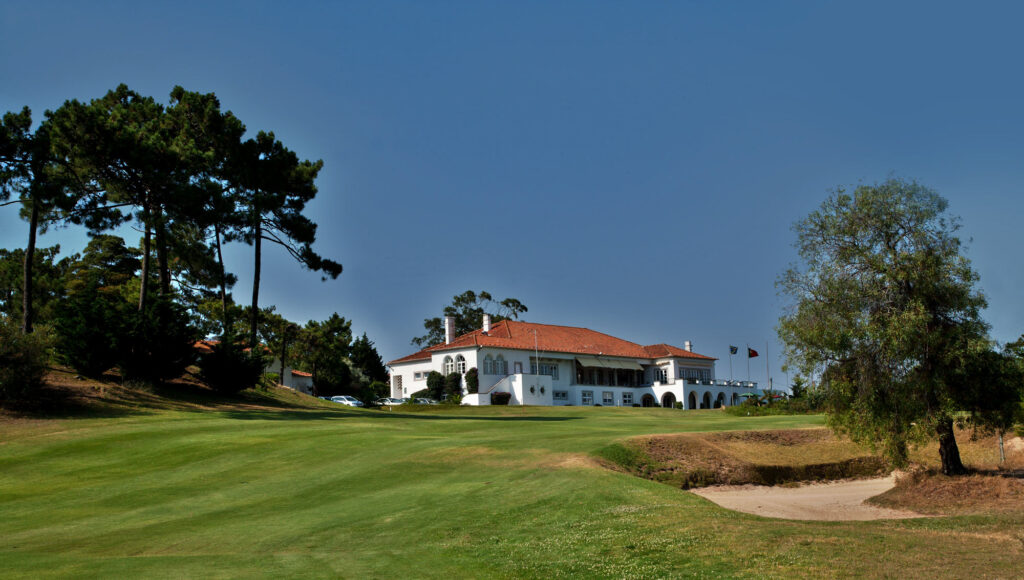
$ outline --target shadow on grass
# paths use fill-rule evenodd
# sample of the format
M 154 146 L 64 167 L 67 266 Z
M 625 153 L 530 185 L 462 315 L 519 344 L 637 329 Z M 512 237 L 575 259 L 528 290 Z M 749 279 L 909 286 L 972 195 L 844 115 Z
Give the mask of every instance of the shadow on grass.
M 0 415 L 13 418 L 30 419 L 75 419 L 116 418 L 153 415 L 163 412 L 215 412 L 236 410 L 244 412 L 253 406 L 271 412 L 297 411 L 306 408 L 316 411 L 317 407 L 309 407 L 277 398 L 270 392 L 259 389 L 249 389 L 233 395 L 218 393 L 190 379 L 188 375 L 176 380 L 155 384 L 125 383 L 117 373 L 109 372 L 97 378 L 83 377 L 68 369 L 51 368 L 45 384 L 29 398 L 22 400 L 0 400 Z
M 220 415 L 229 418 L 243 420 L 310 420 L 355 418 L 371 420 L 386 420 L 397 419 L 431 421 L 470 421 L 557 422 L 575 420 L 580 419 L 576 417 L 507 416 L 475 416 L 388 412 L 360 411 L 342 409 L 321 411 L 313 410 L 308 411 L 296 410 L 233 410 L 219 411 Z

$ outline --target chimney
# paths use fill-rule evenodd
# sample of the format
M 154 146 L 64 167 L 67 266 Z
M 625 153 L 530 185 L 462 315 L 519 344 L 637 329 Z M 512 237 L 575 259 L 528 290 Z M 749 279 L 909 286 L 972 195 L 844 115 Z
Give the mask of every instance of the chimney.
M 491 325 L 491 316 L 485 313 L 483 316 L 482 330 L 484 334 L 490 333 Z
M 455 335 L 455 322 L 453 316 L 446 316 L 444 320 L 445 330 L 445 343 L 449 344 L 454 341 Z
M 687 352 L 692 352 L 692 342 L 688 340 L 684 342 L 684 350 L 689 351 Z

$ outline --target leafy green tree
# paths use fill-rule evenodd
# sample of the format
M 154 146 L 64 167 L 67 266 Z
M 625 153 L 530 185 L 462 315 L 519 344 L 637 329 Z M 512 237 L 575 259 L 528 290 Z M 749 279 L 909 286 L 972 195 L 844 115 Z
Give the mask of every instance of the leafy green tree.
M 129 297 L 136 281 L 141 259 L 139 251 L 126 246 L 123 239 L 117 236 L 100 234 L 92 237 L 81 256 L 74 256 L 66 278 L 67 296 L 57 309 L 55 320 L 57 350 L 62 360 L 81 374 L 94 377 L 102 375 L 120 360 L 122 348 L 128 348 L 124 339 L 133 331 L 129 323 L 137 317 L 130 307 Z
M 260 326 L 260 333 L 263 338 L 263 343 L 266 347 L 270 356 L 279 360 L 279 376 L 283 377 L 287 366 L 290 361 L 289 357 L 291 353 L 290 349 L 299 338 L 301 328 L 293 322 L 286 319 L 275 312 L 273 307 L 264 309 Z
M 128 323 L 136 314 L 117 288 L 102 287 L 98 277 L 91 277 L 80 281 L 58 308 L 54 325 L 56 332 L 56 346 L 61 360 L 85 376 L 99 377 L 118 363 L 121 356 L 121 348 L 126 348 L 125 338 L 131 330 Z
M 166 259 L 166 244 L 167 206 L 172 202 L 175 192 L 185 185 L 188 178 L 181 170 L 180 158 L 173 145 L 173 130 L 166 121 L 164 107 L 151 98 L 140 95 L 122 84 L 102 97 L 85 104 L 74 100 L 66 102 L 54 115 L 57 151 L 73 168 L 83 191 L 91 191 L 95 194 L 81 197 L 92 207 L 133 207 L 143 234 L 143 241 L 138 310 L 145 310 L 149 294 L 154 237 L 160 272 L 159 288 L 166 294 L 170 285 L 169 268 Z M 87 211 L 79 217 L 94 233 L 105 230 L 129 217 L 117 212 Z
M 351 322 L 335 313 L 325 321 L 309 321 L 303 329 L 295 343 L 293 357 L 297 362 L 297 366 L 312 374 L 315 392 L 319 396 L 329 396 L 341 394 L 349 394 L 352 389 L 353 375 L 348 358 L 352 341 Z
M 798 375 L 793 379 L 791 387 L 791 395 L 793 399 L 798 399 L 804 397 L 806 394 L 806 386 L 805 381 L 802 376 Z
M 456 337 L 463 334 L 482 328 L 484 314 L 491 314 L 493 324 L 508 319 L 515 319 L 529 310 L 522 302 L 513 298 L 506 298 L 500 301 L 494 300 L 489 292 L 483 291 L 478 293 L 469 290 L 454 297 L 452 304 L 443 308 L 444 316 L 454 316 Z M 444 321 L 442 317 L 424 319 L 424 324 L 427 334 L 413 339 L 412 344 L 422 347 L 443 343 L 445 339 Z
M 24 306 L 29 302 L 35 314 L 30 317 L 33 323 L 40 321 L 46 324 L 52 323 L 55 308 L 66 294 L 67 275 L 73 261 L 72 257 L 57 259 L 61 247 L 57 246 L 35 249 L 32 268 L 33 281 L 30 287 L 33 295 L 31 301 L 24 300 L 24 292 L 27 286 L 24 282 L 26 251 L 21 249 L 10 250 L 0 249 L 0 313 L 22 321 L 22 330 L 25 328 Z
M 473 394 L 478 393 L 479 387 L 478 369 L 474 367 L 468 370 L 465 377 L 468 393 Z
M 46 230 L 51 214 L 59 208 L 67 209 L 73 203 L 67 193 L 66 183 L 57 167 L 58 161 L 52 150 L 52 134 L 50 121 L 46 120 L 33 132 L 31 128 L 32 121 L 30 108 L 26 107 L 19 113 L 6 113 L 0 124 L 0 202 L 18 204 L 21 216 L 29 223 L 27 244 L 23 256 L 21 304 L 22 333 L 32 333 L 35 314 L 35 267 L 38 263 L 35 255 L 37 234 Z M 13 193 L 18 195 L 15 201 L 7 202 Z
M 186 311 L 169 296 L 158 295 L 144 311 L 135 310 L 126 317 L 126 332 L 120 348 L 118 365 L 126 379 L 153 383 L 179 377 L 196 358 L 194 344 L 200 338 Z
M 202 355 L 199 361 L 200 375 L 207 384 L 216 391 L 226 394 L 235 394 L 245 389 L 255 387 L 258 383 L 266 364 L 266 359 L 254 349 L 243 349 L 240 345 L 230 342 L 221 341 L 211 347 L 210 352 Z
M 369 340 L 365 332 L 364 334 L 353 342 L 350 351 L 350 357 L 354 367 L 359 370 L 368 381 L 386 382 L 388 377 L 386 369 L 381 356 L 375 349 L 373 341 Z
M 273 134 L 262 131 L 236 149 L 230 164 L 230 178 L 238 184 L 236 191 L 237 204 L 245 216 L 245 229 L 240 238 L 254 247 L 253 293 L 250 314 L 250 343 L 256 342 L 263 241 L 271 242 L 285 249 L 292 257 L 311 270 L 324 272 L 324 279 L 337 277 L 342 271 L 341 264 L 324 258 L 312 250 L 317 225 L 301 213 L 316 194 L 315 179 L 323 165 L 322 161 L 300 161 L 295 153 L 286 148 Z
M 985 363 L 990 346 L 980 312 L 986 303 L 975 287 L 977 275 L 961 252 L 957 220 L 946 215 L 947 202 L 936 193 L 913 182 L 892 179 L 878 185 L 857 187 L 851 194 L 840 188 L 809 216 L 794 225 L 802 266 L 794 266 L 779 278 L 781 289 L 794 300 L 792 307 L 780 320 L 779 331 L 789 361 L 806 373 L 823 368 L 821 386 L 826 396 L 829 423 L 858 441 L 878 448 L 898 466 L 907 463 L 908 446 L 937 436 L 944 474 L 964 473 L 954 433 L 954 418 L 967 416 L 974 425 L 988 425 L 998 413 L 990 407 L 1016 407 L 1020 402 L 1000 388 L 1001 398 L 992 397 L 983 407 L 978 405 L 1000 373 L 963 372 Z
M 368 403 L 377 399 L 389 396 L 389 392 L 390 390 L 387 382 L 379 381 L 372 381 L 365 390 L 361 399 L 365 402 Z

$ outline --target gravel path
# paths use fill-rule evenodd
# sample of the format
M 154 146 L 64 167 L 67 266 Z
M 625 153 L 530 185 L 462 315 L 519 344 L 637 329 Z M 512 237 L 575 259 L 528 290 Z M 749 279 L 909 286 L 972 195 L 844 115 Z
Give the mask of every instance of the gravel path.
M 887 491 L 895 485 L 895 475 L 882 478 L 803 485 L 795 488 L 746 485 L 738 486 L 720 486 L 691 490 L 696 494 L 706 498 L 725 508 L 767 517 L 789 519 L 841 521 L 916 518 L 925 516 L 913 512 L 888 509 L 865 504 L 864 500 Z

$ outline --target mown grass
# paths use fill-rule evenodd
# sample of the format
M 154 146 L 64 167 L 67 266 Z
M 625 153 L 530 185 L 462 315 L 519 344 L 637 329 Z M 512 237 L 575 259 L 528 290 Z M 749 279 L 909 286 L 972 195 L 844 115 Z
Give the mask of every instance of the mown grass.
M 174 405 L 120 416 L 0 421 L 0 577 L 318 577 L 373 578 L 727 577 L 774 578 L 857 576 L 882 577 L 1010 577 L 1020 574 L 1022 517 L 1018 514 L 878 522 L 807 522 L 772 520 L 729 511 L 678 489 L 598 467 L 591 453 L 642 434 L 821 426 L 819 416 L 730 417 L 716 411 L 619 408 L 459 408 L 410 413 L 351 409 L 312 403 L 306 408 L 277 408 L 252 402 L 239 406 L 210 405 L 199 411 Z

